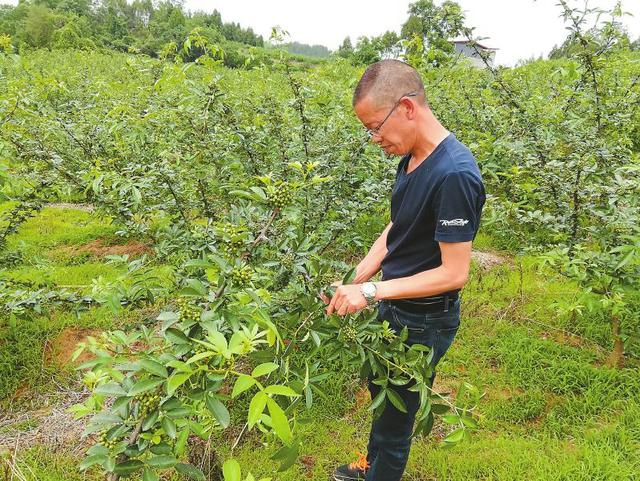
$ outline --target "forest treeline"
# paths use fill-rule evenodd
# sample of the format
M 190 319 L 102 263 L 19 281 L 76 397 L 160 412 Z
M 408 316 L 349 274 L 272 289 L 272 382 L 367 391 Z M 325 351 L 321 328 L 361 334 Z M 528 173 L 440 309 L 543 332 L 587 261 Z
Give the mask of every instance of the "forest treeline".
M 217 45 L 224 54 L 224 64 L 229 67 L 250 67 L 259 64 L 269 57 L 273 44 L 254 32 L 251 27 L 244 27 L 236 22 L 224 22 L 220 12 L 187 11 L 182 0 L 135 0 L 131 2 L 124 0 L 20 0 L 17 6 L 0 5 L 0 48 L 6 52 L 20 52 L 41 48 L 59 49 L 74 48 L 89 50 L 104 48 L 159 57 L 171 56 L 176 52 L 185 52 L 185 44 L 193 33 L 211 45 Z M 473 31 L 466 25 L 465 14 L 457 2 L 447 0 L 438 5 L 432 0 L 419 0 L 409 5 L 408 16 L 399 33 L 391 30 L 377 36 L 363 36 L 353 41 L 348 35 L 334 53 L 323 45 L 308 45 L 284 38 L 276 45 L 292 54 L 308 57 L 327 58 L 333 55 L 345 58 L 355 65 L 365 65 L 384 58 L 397 58 L 418 53 L 432 66 L 444 65 L 454 54 L 454 48 L 450 40 L 467 36 Z M 563 44 L 554 48 L 550 54 L 552 58 L 567 57 L 577 48 L 578 40 L 569 36 Z M 640 49 L 640 38 L 634 41 L 625 33 L 624 40 L 632 50 Z M 198 52 L 187 52 L 182 59 L 189 62 Z

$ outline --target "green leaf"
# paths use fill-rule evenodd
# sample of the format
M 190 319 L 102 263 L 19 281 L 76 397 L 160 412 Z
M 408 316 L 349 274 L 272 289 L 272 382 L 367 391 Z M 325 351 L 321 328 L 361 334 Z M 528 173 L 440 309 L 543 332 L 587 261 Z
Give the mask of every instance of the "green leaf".
M 467 427 L 472 429 L 476 429 L 478 428 L 478 424 L 476 420 L 472 417 L 467 415 L 462 415 L 460 418 L 463 424 Z
M 462 428 L 460 428 L 450 433 L 444 438 L 443 442 L 454 444 L 459 442 L 462 441 L 465 435 L 465 430 Z
M 413 432 L 412 437 L 415 437 L 419 435 L 427 436 L 431 431 L 433 427 L 434 423 L 434 417 L 432 412 L 430 412 L 416 424 L 414 434 Z
M 113 412 L 115 412 L 121 409 L 131 401 L 131 398 L 125 395 L 120 397 L 115 400 L 111 408 Z
M 232 336 L 229 342 L 229 349 L 232 353 L 237 354 L 241 354 L 244 349 L 244 341 L 246 337 L 244 333 L 240 331 L 236 331 Z
M 295 462 L 299 454 L 300 444 L 299 442 L 295 442 L 290 446 L 284 446 L 279 450 L 271 456 L 271 460 L 280 461 L 280 466 L 278 470 L 281 472 L 286 470 L 292 466 Z
M 178 372 L 180 373 L 175 373 L 171 375 L 167 382 L 167 395 L 171 395 L 183 384 L 191 377 L 192 373 L 184 373 Z
M 175 453 L 179 456 L 183 456 L 186 449 L 186 445 L 189 437 L 190 431 L 189 427 L 186 427 L 180 431 L 177 437 L 175 448 Z
M 372 411 L 376 409 L 384 400 L 386 395 L 386 391 L 387 390 L 383 389 L 376 395 L 368 409 L 368 410 Z
M 450 407 L 446 405 L 440 404 L 432 404 L 431 409 L 432 412 L 437 415 L 441 415 L 444 414 L 449 411 Z
M 204 351 L 206 352 L 199 353 L 194 355 L 187 360 L 187 365 L 192 364 L 206 358 L 209 358 L 217 354 L 213 351 Z
M 305 402 L 306 406 L 308 410 L 311 409 L 313 402 L 313 396 L 312 391 L 310 386 L 309 385 L 304 388 Z
M 355 276 L 356 267 L 352 267 L 344 276 L 342 280 L 342 284 L 347 285 L 345 284 L 350 284 L 353 280 Z
M 111 356 L 103 356 L 105 357 L 100 357 L 96 359 L 90 359 L 76 366 L 76 371 L 82 371 L 86 369 L 92 369 L 97 366 L 101 364 L 105 364 L 106 362 L 111 360 Z
M 152 454 L 159 455 L 171 455 L 175 453 L 173 453 L 173 449 L 168 443 L 162 442 L 161 443 L 151 446 L 149 449 Z
M 109 455 L 109 449 L 99 444 L 96 444 L 87 450 L 87 455 L 97 455 L 99 454 L 107 456 Z
M 227 340 L 224 334 L 218 331 L 211 331 L 207 336 L 207 340 L 216 347 L 219 351 L 224 353 L 228 348 Z
M 434 416 L 432 412 L 430 412 L 426 419 L 422 430 L 422 435 L 427 436 L 430 434 L 432 429 L 434 425 Z
M 164 331 L 171 326 L 177 322 L 178 322 L 179 318 L 180 317 L 178 313 L 169 311 L 165 311 L 160 313 L 160 314 L 156 319 L 162 322 L 162 331 Z
M 79 465 L 78 468 L 81 472 L 96 464 L 101 464 L 108 459 L 108 455 L 102 454 L 97 454 L 86 457 Z
M 223 467 L 223 471 L 224 481 L 241 481 L 241 471 L 239 463 L 234 459 L 229 459 L 224 462 Z
M 180 292 L 180 294 L 187 296 L 199 297 L 203 297 L 207 295 L 208 290 L 200 280 L 196 279 L 189 279 L 186 281 L 186 285 Z
M 268 374 L 274 371 L 280 367 L 276 364 L 271 362 L 267 362 L 259 365 L 254 368 L 251 375 L 255 378 Z
M 159 479 L 158 475 L 153 471 L 148 469 L 145 469 L 143 474 L 142 481 L 158 481 Z
M 297 397 L 301 395 L 297 394 L 294 390 L 287 386 L 281 385 L 271 385 L 266 387 L 264 391 L 265 393 L 270 394 L 282 395 L 290 397 Z
M 132 474 L 140 469 L 144 468 L 144 463 L 139 460 L 128 460 L 123 462 L 116 465 L 114 469 L 114 473 L 122 476 L 126 476 Z
M 175 422 L 171 419 L 165 416 L 161 421 L 161 425 L 166 434 L 172 439 L 176 439 L 176 426 Z
M 259 420 L 263 412 L 268 399 L 268 396 L 264 392 L 260 391 L 255 394 L 250 403 L 248 414 L 248 422 L 249 428 L 252 428 L 255 423 Z
M 109 383 L 98 386 L 94 389 L 94 393 L 107 396 L 123 396 L 127 394 L 125 390 L 117 383 Z
M 460 420 L 459 416 L 455 414 L 450 414 L 448 415 L 442 416 L 442 419 L 445 423 L 453 425 L 458 424 Z
M 168 378 L 168 372 L 165 366 L 155 361 L 148 359 L 144 359 L 140 361 L 141 367 L 146 371 L 152 374 L 161 378 Z
M 254 201 L 261 201 L 260 197 L 255 194 L 253 194 L 249 192 L 238 190 L 231 190 L 233 191 L 229 191 L 229 195 Z
M 105 471 L 110 473 L 114 472 L 116 461 L 115 457 L 110 457 L 102 463 L 102 466 Z
M 139 394 L 153 389 L 166 381 L 163 379 L 150 378 L 148 379 L 142 380 L 138 382 L 129 390 L 128 395 L 130 396 L 134 396 Z
M 406 405 L 403 399 L 392 389 L 387 389 L 386 392 L 389 399 L 393 405 L 397 409 L 403 413 L 407 413 Z
M 223 271 L 225 271 L 229 269 L 229 265 L 227 261 L 223 258 L 217 255 L 213 254 L 209 254 L 208 258 L 215 262 Z
M 165 411 L 165 415 L 172 418 L 173 419 L 178 419 L 184 417 L 190 416 L 190 415 L 194 414 L 190 408 L 188 407 L 181 407 L 183 408 L 178 408 Z
M 101 424 L 120 424 L 124 421 L 120 416 L 109 413 L 103 412 L 95 415 L 92 419 L 92 423 Z
M 142 429 L 143 431 L 147 431 L 155 425 L 158 419 L 159 415 L 159 411 L 157 409 L 147 415 L 144 420 L 142 425 Z
M 230 414 L 226 407 L 220 400 L 209 395 L 205 399 L 207 407 L 211 412 L 223 428 L 227 428 L 230 423 Z
M 259 200 L 267 200 L 267 194 L 265 193 L 264 189 L 261 188 L 256 186 L 253 186 L 249 188 L 257 195 Z
M 205 481 L 205 476 L 203 472 L 198 468 L 190 464 L 179 463 L 175 467 L 176 471 L 177 471 L 181 474 L 186 476 L 191 479 L 198 481 Z
M 173 467 L 179 462 L 174 456 L 166 455 L 155 456 L 150 458 L 146 461 L 147 465 L 157 469 L 165 469 Z
M 181 331 L 177 329 L 173 328 L 169 328 L 165 331 L 164 335 L 167 340 L 174 344 L 186 344 L 190 343 L 189 338 Z
M 292 435 L 288 420 L 282 408 L 271 398 L 267 398 L 267 404 L 271 418 L 273 427 L 278 437 L 286 444 L 290 444 L 292 440 Z
M 254 378 L 243 374 L 238 377 L 234 386 L 232 393 L 232 398 L 238 397 L 238 395 L 252 387 L 256 382 Z

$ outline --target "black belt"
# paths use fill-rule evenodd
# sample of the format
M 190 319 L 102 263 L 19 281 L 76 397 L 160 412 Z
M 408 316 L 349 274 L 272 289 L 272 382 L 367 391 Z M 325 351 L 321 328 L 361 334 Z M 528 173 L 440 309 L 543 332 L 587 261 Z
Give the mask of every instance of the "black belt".
M 412 299 L 399 299 L 387 300 L 381 301 L 405 311 L 415 313 L 420 313 L 447 312 L 449 309 L 451 303 L 456 301 L 459 297 L 459 292 L 458 291 L 451 293 L 447 293 L 437 296 Z

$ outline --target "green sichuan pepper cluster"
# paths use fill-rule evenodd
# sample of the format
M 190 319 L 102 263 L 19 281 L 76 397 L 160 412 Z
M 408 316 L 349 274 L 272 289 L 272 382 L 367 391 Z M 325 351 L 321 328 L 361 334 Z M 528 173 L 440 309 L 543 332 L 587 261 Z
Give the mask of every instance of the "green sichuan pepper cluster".
M 357 339 L 357 330 L 353 327 L 349 325 L 344 325 L 340 330 L 340 337 L 349 342 L 355 342 Z
M 241 226 L 235 225 L 231 223 L 222 223 L 217 226 L 217 234 L 220 240 L 218 246 L 221 251 L 230 256 L 238 255 L 241 252 L 245 245 L 244 238 L 246 235 L 246 229 Z
M 248 265 L 239 266 L 233 267 L 229 273 L 229 277 L 234 284 L 242 286 L 247 285 L 251 281 L 253 273 L 252 269 Z
M 120 442 L 119 438 L 108 439 L 108 429 L 105 429 L 99 432 L 98 433 L 99 439 L 99 443 L 110 450 L 116 447 L 116 445 Z
M 139 402 L 139 413 L 140 417 L 144 417 L 149 413 L 156 409 L 160 402 L 161 398 L 159 391 L 148 391 L 138 395 L 133 398 Z
M 197 305 L 187 299 L 188 298 L 180 297 L 175 301 L 180 313 L 180 317 L 182 321 L 189 321 L 196 322 L 200 320 L 200 310 Z
M 281 209 L 291 203 L 293 196 L 293 188 L 288 182 L 282 181 L 277 181 L 274 185 L 274 189 L 269 193 L 268 198 L 268 205 L 274 209 Z

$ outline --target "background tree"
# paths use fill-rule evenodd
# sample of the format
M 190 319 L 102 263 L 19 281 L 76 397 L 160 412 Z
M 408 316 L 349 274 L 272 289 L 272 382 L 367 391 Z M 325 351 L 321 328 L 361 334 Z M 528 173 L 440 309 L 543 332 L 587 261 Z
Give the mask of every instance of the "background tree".
M 381 56 L 376 44 L 368 37 L 364 36 L 359 38 L 353 53 L 352 62 L 357 65 L 367 65 L 379 61 Z
M 402 28 L 401 37 L 407 41 L 412 41 L 416 35 L 421 37 L 424 48 L 424 53 L 429 63 L 436 66 L 445 63 L 454 51 L 454 48 L 450 41 L 464 32 L 465 27 L 464 23 L 465 18 L 460 6 L 455 1 L 445 1 L 439 6 L 431 0 L 420 0 L 409 5 L 409 17 Z
M 211 13 L 199 12 L 191 13 L 184 10 L 183 2 L 174 0 L 164 0 L 157 2 L 150 0 L 95 0 L 23 0 L 17 6 L 0 5 L 0 34 L 10 35 L 16 44 L 32 48 L 92 48 L 98 46 L 127 51 L 131 50 L 157 57 L 166 45 L 173 42 L 180 48 L 186 40 L 188 33 L 197 28 L 203 28 L 203 34 L 211 41 L 222 43 L 233 42 L 260 47 L 264 45 L 263 39 L 250 28 L 243 28 L 237 23 L 223 23 L 220 13 L 215 10 Z M 230 46 L 230 50 L 237 50 L 237 46 Z M 56 28 L 61 32 L 54 35 Z
M 38 48 L 44 47 L 50 44 L 56 25 L 57 18 L 50 9 L 44 6 L 37 5 L 33 5 L 28 11 L 24 24 L 24 38 L 31 46 Z
M 339 48 L 338 47 L 337 55 L 344 58 L 350 58 L 353 53 L 353 46 L 351 40 L 351 39 L 348 35 L 343 41 Z

